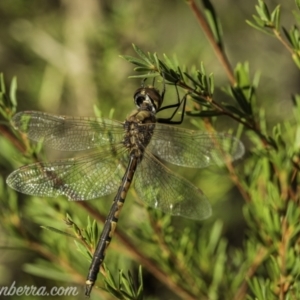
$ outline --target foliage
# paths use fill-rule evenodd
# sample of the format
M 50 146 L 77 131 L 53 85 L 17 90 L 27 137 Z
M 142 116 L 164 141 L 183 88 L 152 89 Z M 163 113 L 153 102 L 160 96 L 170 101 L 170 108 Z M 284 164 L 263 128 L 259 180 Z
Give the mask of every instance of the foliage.
M 194 14 L 215 52 L 220 64 L 224 69 L 229 83 L 221 88 L 221 97 L 219 93 L 219 84 L 203 60 L 197 67 L 188 68 L 165 55 L 143 51 L 136 43 L 132 46 L 136 54 L 121 56 L 135 66 L 133 78 L 166 81 L 169 89 L 177 89 L 190 100 L 191 106 L 186 112 L 186 119 L 192 119 L 193 124 L 208 130 L 215 130 L 223 119 L 230 120 L 237 137 L 243 140 L 247 148 L 246 157 L 238 166 L 226 161 L 226 171 L 236 190 L 231 192 L 227 187 L 228 194 L 242 203 L 242 213 L 235 210 L 235 202 L 231 207 L 233 211 L 215 208 L 216 213 L 209 221 L 201 223 L 173 218 L 156 211 L 139 207 L 136 203 L 126 203 L 124 210 L 124 219 L 131 214 L 142 217 L 122 222 L 107 253 L 106 263 L 97 282 L 98 289 L 93 290 L 94 295 L 100 294 L 103 299 L 151 299 L 236 299 L 300 299 L 300 250 L 299 246 L 300 220 L 299 196 L 300 144 L 300 95 L 293 93 L 289 102 L 292 106 L 290 114 L 272 122 L 267 119 L 267 112 L 281 100 L 278 96 L 271 104 L 263 100 L 265 96 L 260 89 L 261 76 L 259 70 L 252 74 L 250 70 L 252 62 L 238 62 L 233 69 L 226 54 L 222 25 L 217 10 L 208 0 L 203 1 L 203 10 L 199 9 L 194 0 L 187 0 L 186 4 Z M 17 194 L 5 185 L 5 176 L 17 166 L 44 158 L 44 153 L 41 145 L 31 145 L 25 136 L 19 134 L 7 125 L 21 103 L 17 101 L 17 82 L 14 77 L 8 88 L 1 74 L 0 81 L 0 112 L 3 121 L 0 127 L 1 166 L 6 170 L 0 178 L 1 223 L 4 231 L 9 239 L 7 244 L 3 244 L 2 251 L 17 250 L 31 257 L 22 267 L 25 273 L 41 278 L 47 278 L 58 283 L 82 285 L 85 281 L 85 274 L 101 229 L 105 216 L 101 204 L 68 202 L 64 199 L 42 199 Z M 253 21 L 247 21 L 248 25 L 268 37 L 273 36 L 284 48 L 296 67 L 300 68 L 299 24 L 294 24 L 289 31 L 281 24 L 281 8 L 278 4 L 272 11 L 263 0 L 258 0 Z M 142 264 L 144 275 L 151 274 L 156 280 L 153 284 L 164 286 L 163 292 L 151 293 L 148 283 L 142 275 L 142 268 L 136 265 Z M 226 220 L 220 217 L 226 214 L 235 222 L 233 231 L 239 238 L 233 238 L 226 234 Z M 103 88 L 117 101 L 111 90 L 103 83 Z M 286 87 L 282 87 L 286 98 L 292 93 Z M 218 189 L 222 189 L 223 180 L 225 173 L 218 183 Z M 298 10 L 294 15 L 297 23 L 300 19 Z M 28 284 L 36 284 L 32 276 Z M 295 8 L 299 10 L 300 4 L 297 0 Z M 230 200 L 225 200 L 225 206 L 230 205 Z M 280 85 L 282 79 L 278 78 L 276 84 Z M 209 179 L 217 178 L 210 174 Z

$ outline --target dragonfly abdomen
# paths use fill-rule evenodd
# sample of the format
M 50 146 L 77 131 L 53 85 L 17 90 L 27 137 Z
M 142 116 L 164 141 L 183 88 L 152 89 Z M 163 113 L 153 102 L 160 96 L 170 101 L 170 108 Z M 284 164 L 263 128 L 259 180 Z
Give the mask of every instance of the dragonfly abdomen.
M 110 243 L 116 228 L 119 217 L 119 215 L 124 203 L 129 189 L 138 163 L 138 159 L 135 155 L 131 155 L 129 164 L 123 177 L 122 182 L 118 190 L 118 192 L 114 200 L 108 216 L 105 222 L 103 230 L 101 235 L 96 249 L 93 256 L 86 282 L 86 286 L 85 295 L 89 296 L 93 286 L 97 278 L 98 273 L 101 266 L 103 262 L 105 257 L 106 251 Z
M 117 193 L 106 221 L 96 249 L 92 261 L 87 278 L 85 295 L 89 296 L 93 286 L 97 278 L 97 275 L 105 257 L 105 253 L 110 243 L 117 225 L 118 220 L 121 209 L 122 208 L 134 175 L 138 162 L 140 162 L 143 156 L 146 147 L 149 143 L 154 132 L 156 120 L 153 110 L 153 104 L 146 103 L 141 107 L 130 115 L 126 120 L 124 124 L 125 133 L 123 141 L 123 145 L 127 148 L 130 154 L 130 160 Z

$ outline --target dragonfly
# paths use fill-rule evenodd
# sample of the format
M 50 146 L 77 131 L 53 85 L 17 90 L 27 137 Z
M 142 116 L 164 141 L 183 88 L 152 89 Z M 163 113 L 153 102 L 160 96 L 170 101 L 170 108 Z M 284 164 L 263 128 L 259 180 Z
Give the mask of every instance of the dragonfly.
M 163 162 L 167 162 L 181 167 L 202 168 L 210 165 L 224 163 L 225 157 L 229 155 L 232 160 L 239 159 L 244 153 L 244 147 L 241 141 L 226 133 L 216 132 L 212 133 L 185 129 L 173 125 L 182 123 L 184 113 L 179 121 L 171 120 L 181 105 L 185 110 L 186 98 L 178 99 L 177 103 L 162 107 L 166 88 L 161 92 L 153 86 L 142 86 L 134 94 L 134 101 L 136 108 L 123 122 L 102 118 L 79 117 L 56 115 L 35 111 L 25 111 L 15 114 L 12 119 L 12 124 L 15 129 L 27 135 L 30 140 L 43 143 L 51 148 L 63 151 L 88 151 L 87 155 L 49 162 L 38 162 L 21 167 L 10 174 L 7 179 L 7 184 L 12 188 L 24 194 L 46 197 L 55 197 L 62 195 L 73 201 L 93 199 L 115 193 L 115 197 L 107 217 L 90 265 L 85 287 L 85 295 L 89 296 L 96 281 L 99 270 L 103 263 L 106 250 L 110 243 L 118 221 L 120 212 L 133 179 L 137 195 L 150 206 L 173 216 L 180 216 L 192 219 L 203 220 L 211 215 L 211 205 L 203 192 L 186 179 L 174 173 Z M 171 117 L 166 119 L 159 118 L 155 115 L 161 111 L 172 107 L 176 108 Z

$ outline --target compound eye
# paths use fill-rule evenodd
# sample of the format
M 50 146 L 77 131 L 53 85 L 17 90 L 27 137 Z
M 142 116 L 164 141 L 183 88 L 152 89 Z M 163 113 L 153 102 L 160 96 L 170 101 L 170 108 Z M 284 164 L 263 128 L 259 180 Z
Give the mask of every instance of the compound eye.
M 140 107 L 145 100 L 146 99 L 144 95 L 138 94 L 137 94 L 134 99 L 134 101 L 136 105 L 136 106 Z

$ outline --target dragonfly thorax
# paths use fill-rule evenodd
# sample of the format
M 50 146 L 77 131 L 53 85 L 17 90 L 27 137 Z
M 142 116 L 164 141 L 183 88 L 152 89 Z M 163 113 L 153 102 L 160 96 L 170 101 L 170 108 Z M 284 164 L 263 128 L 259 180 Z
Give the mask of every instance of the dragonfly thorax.
M 129 150 L 129 152 L 133 154 L 137 157 L 141 157 L 145 149 L 149 143 L 153 134 L 155 127 L 156 119 L 155 114 L 150 111 L 140 110 L 140 109 L 133 112 L 126 120 L 124 124 L 125 134 L 123 141 L 124 146 Z

